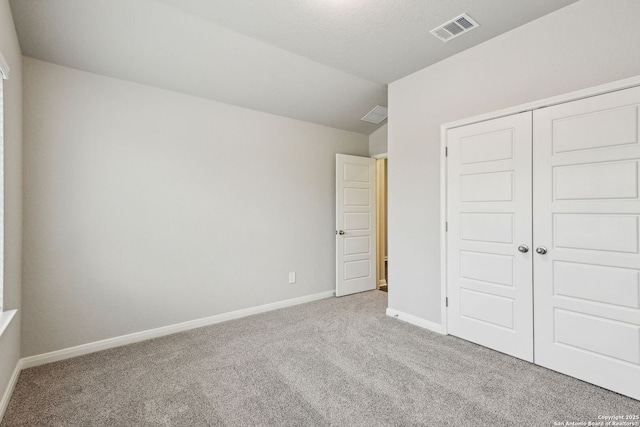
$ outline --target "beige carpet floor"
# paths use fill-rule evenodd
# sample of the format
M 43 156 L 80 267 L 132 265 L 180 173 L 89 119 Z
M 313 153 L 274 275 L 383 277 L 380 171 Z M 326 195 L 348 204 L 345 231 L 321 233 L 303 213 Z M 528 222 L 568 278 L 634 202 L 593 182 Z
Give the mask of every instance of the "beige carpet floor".
M 442 336 L 385 316 L 387 294 L 379 290 L 341 298 L 333 298 L 262 314 L 29 369 L 22 372 L 1 426 L 407 426 L 552 426 L 557 423 L 598 421 L 598 416 L 640 414 L 640 402 L 560 374 L 450 336 Z

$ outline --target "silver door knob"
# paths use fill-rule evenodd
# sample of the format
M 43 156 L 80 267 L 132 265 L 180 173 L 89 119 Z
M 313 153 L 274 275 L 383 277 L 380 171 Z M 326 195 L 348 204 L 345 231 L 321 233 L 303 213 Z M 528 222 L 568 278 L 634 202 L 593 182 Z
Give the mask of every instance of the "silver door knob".
M 340 235 L 344 235 L 345 233 L 345 231 L 343 230 L 339 230 L 338 233 Z
M 539 254 L 543 255 L 547 253 L 547 249 L 543 246 L 539 246 L 541 247 L 536 248 L 536 252 Z
M 529 247 L 526 245 L 520 245 L 517 250 L 523 253 L 527 253 L 529 251 Z

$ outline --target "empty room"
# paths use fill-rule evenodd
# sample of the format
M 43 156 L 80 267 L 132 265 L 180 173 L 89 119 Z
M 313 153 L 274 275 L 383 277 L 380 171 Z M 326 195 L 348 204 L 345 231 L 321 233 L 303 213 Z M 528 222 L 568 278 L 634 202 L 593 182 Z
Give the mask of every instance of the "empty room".
M 0 0 L 0 237 L 0 426 L 640 426 L 640 29 L 639 0 L 276 0 Z

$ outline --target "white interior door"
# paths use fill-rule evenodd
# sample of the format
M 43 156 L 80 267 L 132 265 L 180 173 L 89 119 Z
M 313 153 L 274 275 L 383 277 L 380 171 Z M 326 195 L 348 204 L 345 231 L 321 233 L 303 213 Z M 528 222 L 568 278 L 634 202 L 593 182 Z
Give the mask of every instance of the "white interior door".
M 447 135 L 448 155 L 447 167 L 448 181 L 448 240 L 447 257 L 448 302 L 447 319 L 448 333 L 528 361 L 533 361 L 532 262 L 532 252 L 528 250 L 532 245 L 531 214 L 531 113 L 528 112 L 449 130 Z
M 336 161 L 336 296 L 341 296 L 376 289 L 376 188 L 375 159 L 337 154 Z
M 539 364 L 635 398 L 640 399 L 640 191 L 639 179 L 640 88 L 634 88 L 534 111 L 534 245 L 547 250 L 546 254 L 534 253 L 535 301 L 535 362 Z

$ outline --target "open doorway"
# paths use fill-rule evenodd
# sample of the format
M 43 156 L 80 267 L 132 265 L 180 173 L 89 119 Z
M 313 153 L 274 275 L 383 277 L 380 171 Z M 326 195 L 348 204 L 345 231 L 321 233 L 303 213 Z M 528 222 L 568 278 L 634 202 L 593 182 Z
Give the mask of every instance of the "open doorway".
M 336 154 L 336 297 L 377 289 L 388 292 L 387 217 L 387 154 L 370 157 Z
M 376 163 L 376 183 L 377 193 L 376 197 L 377 215 L 376 225 L 377 231 L 377 288 L 386 292 L 388 291 L 388 257 L 387 246 L 387 190 L 388 160 L 386 156 L 383 158 L 377 158 Z

